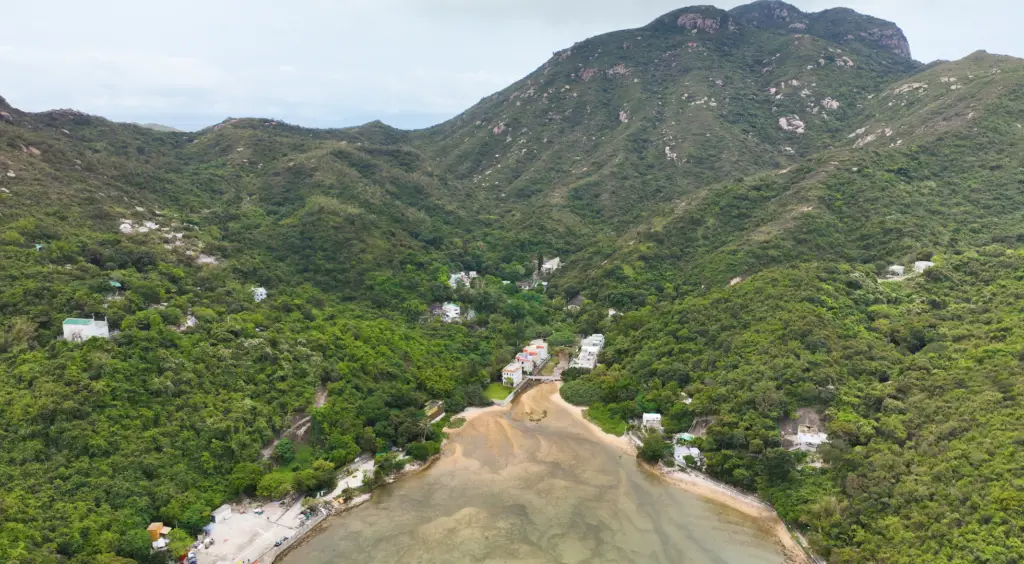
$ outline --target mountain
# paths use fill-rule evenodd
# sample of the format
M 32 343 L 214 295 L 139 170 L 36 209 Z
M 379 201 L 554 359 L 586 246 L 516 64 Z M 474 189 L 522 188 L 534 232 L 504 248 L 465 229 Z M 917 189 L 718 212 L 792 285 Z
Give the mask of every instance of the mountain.
M 661 412 L 669 432 L 709 422 L 699 441 L 710 475 L 761 495 L 830 562 L 1013 562 L 1023 552 L 1020 473 L 1024 343 L 1021 309 L 1024 60 L 978 52 L 960 61 L 920 64 L 897 25 L 843 8 L 808 14 L 782 2 L 762 1 L 726 11 L 706 6 L 677 9 L 640 28 L 597 36 L 557 52 L 536 71 L 439 126 L 406 132 L 375 122 L 349 129 L 307 129 L 268 119 L 232 118 L 198 132 L 159 131 L 66 110 L 27 114 L 0 100 L 0 406 L 0 506 L 0 561 L 36 563 L 148 561 L 145 524 L 158 519 L 194 535 L 214 508 L 233 496 L 313 488 L 356 455 L 424 442 L 435 450 L 440 434 L 421 425 L 423 402 L 444 398 L 450 411 L 487 402 L 482 392 L 523 340 L 540 335 L 570 344 L 573 334 L 606 332 L 609 342 L 596 371 L 568 375 L 563 395 L 588 406 L 592 419 L 615 429 L 644 412 Z M 779 429 L 799 416 L 819 418 L 831 441 L 815 455 L 785 451 Z M 104 316 L 116 333 L 111 340 L 61 341 L 63 318 Z M 260 449 L 305 415 L 312 423 L 294 458 L 262 459 Z M 473 323 L 446 325 L 427 317 L 427 305 L 451 299 L 478 313 Z M 528 279 L 541 258 L 564 261 L 544 293 L 500 283 Z M 472 288 L 449 288 L 450 271 L 479 271 Z M 920 274 L 892 279 L 890 265 L 935 264 Z M 564 308 L 578 294 L 586 300 L 578 313 Z M 266 288 L 269 298 L 254 302 L 253 287 Z
M 497 205 L 512 224 L 523 220 L 517 211 L 540 209 L 546 227 L 566 232 L 560 243 L 572 248 L 582 231 L 591 237 L 619 231 L 657 207 L 713 183 L 787 165 L 837 143 L 864 116 L 858 103 L 890 82 L 921 67 L 908 57 L 902 32 L 893 25 L 850 12 L 805 15 L 789 5 L 772 2 L 726 12 L 711 7 L 687 8 L 673 12 L 640 29 L 616 32 L 589 39 L 557 53 L 538 70 L 444 124 L 413 135 L 410 141 L 436 156 L 443 167 L 483 196 L 490 212 Z M 829 40 L 840 27 L 846 33 L 840 43 Z M 789 131 L 779 125 L 783 118 L 794 125 Z
M 162 132 L 173 132 L 180 133 L 184 131 L 172 127 L 154 123 L 141 123 L 137 125 L 144 128 Z

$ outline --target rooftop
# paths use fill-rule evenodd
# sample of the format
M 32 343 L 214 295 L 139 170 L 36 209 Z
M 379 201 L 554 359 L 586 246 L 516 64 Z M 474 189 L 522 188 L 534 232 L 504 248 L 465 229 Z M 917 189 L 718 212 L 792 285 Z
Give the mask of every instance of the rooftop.
M 69 318 L 64 320 L 63 325 L 87 325 L 91 324 L 95 320 L 91 319 Z

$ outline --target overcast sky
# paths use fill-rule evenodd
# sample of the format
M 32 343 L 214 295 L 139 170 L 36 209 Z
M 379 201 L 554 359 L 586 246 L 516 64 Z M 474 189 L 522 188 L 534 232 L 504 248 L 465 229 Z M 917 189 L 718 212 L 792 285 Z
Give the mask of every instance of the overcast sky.
M 540 66 L 553 52 L 598 33 L 645 25 L 663 13 L 700 1 L 658 0 L 39 0 L 11 2 L 3 7 L 4 30 L 0 37 L 0 94 L 16 107 L 31 111 L 69 107 L 123 121 L 155 122 L 186 129 L 198 129 L 231 116 L 261 116 L 316 127 L 353 125 L 376 119 L 404 128 L 422 127 L 447 119 Z M 957 59 L 979 49 L 1024 57 L 1024 35 L 1018 30 L 1024 11 L 1022 0 L 798 0 L 791 3 L 808 12 L 841 5 L 898 23 L 907 35 L 917 60 Z M 718 1 L 717 5 L 727 9 L 746 2 Z

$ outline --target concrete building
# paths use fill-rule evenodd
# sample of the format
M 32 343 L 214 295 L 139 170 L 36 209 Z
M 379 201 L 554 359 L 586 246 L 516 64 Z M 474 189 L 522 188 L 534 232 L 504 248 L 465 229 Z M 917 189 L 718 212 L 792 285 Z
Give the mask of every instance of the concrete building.
M 580 353 L 570 362 L 570 367 L 576 367 L 593 370 L 596 367 L 598 356 L 605 343 L 605 339 L 603 335 L 599 334 L 594 334 L 584 339 L 581 344 Z
M 691 446 L 679 445 L 675 446 L 673 456 L 677 464 L 681 466 L 691 466 L 686 460 L 687 455 L 688 456 L 692 457 L 697 468 L 703 467 L 703 458 L 701 452 L 698 448 Z
M 533 370 L 535 366 L 529 354 L 521 352 L 516 355 L 516 360 L 521 366 L 525 374 L 532 374 Z
M 642 417 L 642 427 L 645 429 L 661 431 L 663 430 L 662 423 L 662 418 L 661 414 L 653 413 L 644 413 Z
M 454 303 L 445 303 L 442 307 L 442 319 L 447 323 L 451 323 L 458 320 L 461 315 L 461 307 Z
M 461 285 L 469 288 L 472 280 L 478 278 L 478 273 L 474 270 L 469 272 L 459 272 L 449 275 L 449 284 L 452 289 L 457 289 Z
M 534 348 L 538 353 L 541 360 L 546 362 L 549 358 L 549 348 L 547 343 L 542 339 L 536 339 L 530 342 L 530 347 Z
M 560 268 L 561 264 L 560 258 L 557 257 L 544 263 L 541 267 L 541 272 L 544 274 L 551 274 Z
M 106 320 L 101 321 L 93 319 L 68 318 L 63 321 L 63 328 L 64 340 L 72 342 L 79 342 L 87 340 L 94 337 L 105 338 L 110 338 L 108 324 Z
M 519 362 L 513 361 L 506 366 L 502 371 L 502 382 L 505 386 L 514 388 L 522 382 L 523 378 L 523 366 Z
M 905 275 L 905 267 L 901 265 L 891 265 L 888 269 L 888 274 L 892 277 L 901 277 Z
M 806 425 L 800 425 L 795 439 L 794 450 L 798 450 L 808 452 L 815 452 L 821 444 L 828 442 L 828 434 L 821 432 L 815 427 Z
M 259 302 L 263 301 L 267 298 L 268 294 L 266 289 L 262 287 L 255 287 L 251 289 L 254 301 Z
M 232 510 L 229 504 L 225 504 L 215 509 L 211 514 L 211 519 L 213 523 L 221 523 L 231 518 L 232 514 Z
M 926 261 L 917 261 L 914 265 L 914 269 L 916 273 L 920 274 L 936 265 L 934 262 Z

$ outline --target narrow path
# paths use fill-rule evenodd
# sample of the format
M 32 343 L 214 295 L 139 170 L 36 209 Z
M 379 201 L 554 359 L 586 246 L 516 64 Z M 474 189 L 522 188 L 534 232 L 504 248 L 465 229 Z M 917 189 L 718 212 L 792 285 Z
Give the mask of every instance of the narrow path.
M 261 454 L 264 459 L 269 458 L 273 453 L 274 449 L 281 440 L 295 434 L 305 426 L 307 429 L 311 424 L 311 416 L 306 416 L 299 420 L 288 429 L 282 433 L 271 443 L 268 446 L 261 450 Z

